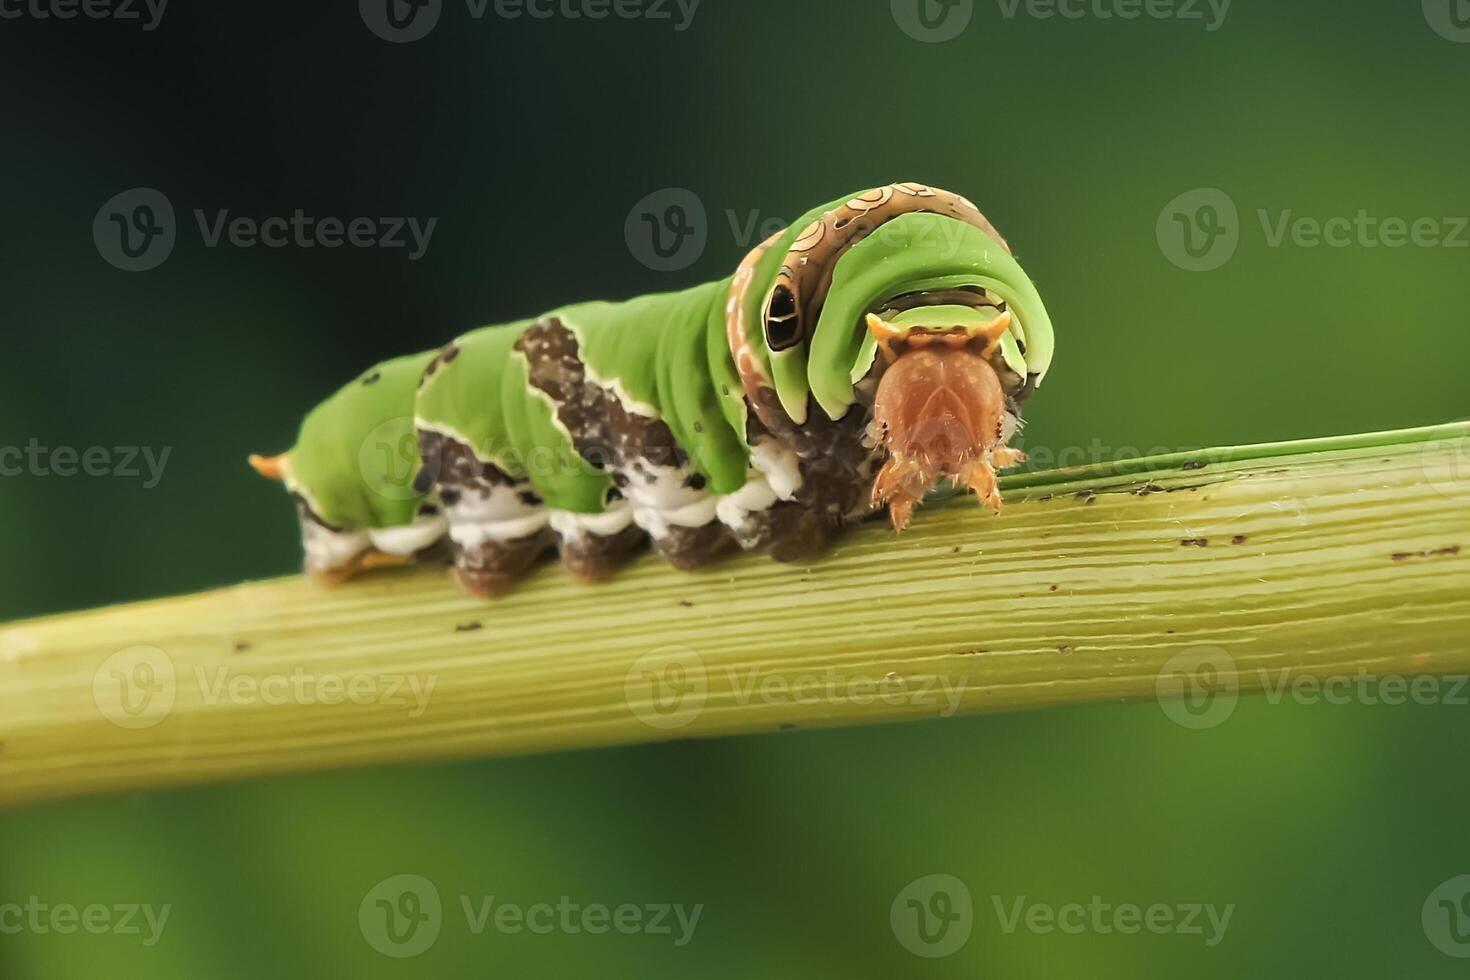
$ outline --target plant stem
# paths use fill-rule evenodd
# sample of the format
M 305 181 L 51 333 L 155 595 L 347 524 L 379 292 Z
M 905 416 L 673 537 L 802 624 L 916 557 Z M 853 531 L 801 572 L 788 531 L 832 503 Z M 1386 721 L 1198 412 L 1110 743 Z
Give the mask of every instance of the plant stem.
M 876 521 L 848 533 L 829 556 L 803 566 L 746 555 L 695 573 L 680 573 L 647 556 L 604 585 L 578 586 L 554 568 L 541 569 L 511 596 L 488 602 L 458 596 L 439 570 L 375 574 L 331 592 L 291 578 L 0 627 L 0 804 L 357 764 L 530 752 L 662 739 L 861 723 L 1192 692 L 1194 708 L 1295 677 L 1429 675 L 1470 671 L 1470 424 L 1189 454 L 1011 478 L 1004 515 L 995 517 L 966 497 L 929 505 L 901 537 Z

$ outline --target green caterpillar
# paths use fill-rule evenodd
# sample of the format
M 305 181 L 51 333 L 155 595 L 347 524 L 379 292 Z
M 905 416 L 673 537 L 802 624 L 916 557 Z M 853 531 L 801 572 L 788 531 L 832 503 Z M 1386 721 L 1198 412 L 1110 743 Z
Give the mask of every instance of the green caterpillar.
M 475 594 L 498 594 L 550 549 L 581 579 L 602 578 L 648 539 L 675 567 L 694 567 L 738 546 L 788 560 L 820 550 L 842 526 L 885 506 L 900 530 L 928 491 L 944 478 L 968 486 L 998 510 L 996 472 L 1025 458 L 1005 445 L 1020 423 L 1019 405 L 1042 381 L 1053 358 L 1053 327 L 1035 288 L 992 225 L 965 198 L 917 183 L 897 183 L 825 204 L 755 248 L 731 277 L 679 292 L 562 307 L 540 317 L 471 331 L 439 350 L 388 361 L 369 370 L 307 415 L 295 446 L 280 457 L 250 459 L 259 472 L 283 480 L 298 504 L 308 571 L 334 582 L 362 568 L 449 554 L 460 586 Z

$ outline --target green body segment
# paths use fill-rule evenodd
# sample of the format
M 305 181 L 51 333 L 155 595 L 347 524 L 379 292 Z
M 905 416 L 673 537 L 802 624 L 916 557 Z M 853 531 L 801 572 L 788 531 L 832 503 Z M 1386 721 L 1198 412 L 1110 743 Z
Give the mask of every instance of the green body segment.
M 745 483 L 749 463 L 743 436 L 743 400 L 739 412 L 732 412 L 725 391 L 739 399 L 741 387 L 730 360 L 724 329 L 724 306 L 729 284 L 728 279 L 677 292 L 640 297 L 624 302 L 592 302 L 563 307 L 545 316 L 559 321 L 578 338 L 578 355 L 590 381 L 613 391 L 628 411 L 662 420 L 714 494 L 732 493 Z M 517 340 L 533 319 L 475 329 L 454 342 L 459 351 L 452 360 L 438 365 L 419 391 L 415 411 L 419 425 L 466 443 L 482 461 L 495 464 L 514 478 L 526 478 L 550 508 L 578 513 L 600 513 L 612 484 L 609 475 L 582 460 L 548 397 L 530 384 L 524 355 L 514 349 Z
M 742 429 L 721 403 L 717 386 L 735 384 L 734 393 L 739 392 L 724 333 L 724 309 L 729 287 L 728 278 L 681 291 L 646 296 L 620 303 L 585 303 L 552 312 L 577 337 L 580 357 L 590 380 L 616 392 L 628 410 L 661 419 L 714 493 L 730 493 L 744 484 L 748 465 Z
M 432 351 L 387 361 L 368 370 L 309 413 L 303 422 L 295 445 L 289 452 L 290 486 L 305 496 L 318 517 L 334 525 L 355 528 L 386 528 L 412 523 L 424 499 L 411 488 L 421 462 L 414 422 L 414 396 L 420 378 L 434 355 Z
M 530 385 L 526 357 L 517 350 L 507 360 L 499 409 L 503 416 L 511 450 L 539 496 L 552 508 L 578 513 L 597 513 L 603 510 L 612 481 L 606 472 L 596 469 L 579 454 L 567 432 L 556 419 L 555 407 L 548 398 Z M 483 410 L 494 411 L 496 406 L 488 403 Z
M 507 368 L 516 340 L 532 320 L 521 321 L 481 328 L 463 335 L 454 342 L 459 352 L 451 362 L 441 365 L 422 382 L 414 406 L 414 412 L 420 426 L 454 438 L 468 446 L 481 460 L 492 461 L 513 478 L 520 479 L 526 476 L 518 454 L 514 452 L 504 413 L 499 409 L 505 393 Z

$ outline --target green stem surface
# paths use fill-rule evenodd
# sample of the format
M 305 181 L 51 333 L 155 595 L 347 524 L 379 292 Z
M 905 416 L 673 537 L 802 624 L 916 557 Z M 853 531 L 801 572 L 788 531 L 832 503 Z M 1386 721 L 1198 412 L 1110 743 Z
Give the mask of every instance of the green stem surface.
M 1182 706 L 1201 714 L 1217 699 L 1307 676 L 1442 675 L 1470 670 L 1470 424 L 1177 455 L 1098 467 L 1027 474 L 1006 481 L 1007 510 L 998 518 L 964 497 L 925 507 L 902 536 L 876 521 L 850 532 L 829 556 L 802 566 L 746 555 L 688 574 L 645 556 L 605 585 L 581 586 L 547 566 L 506 599 L 479 601 L 456 594 L 440 570 L 380 573 L 327 592 L 298 577 L 0 626 L 0 804 L 351 765 L 519 753 L 653 740 L 924 718 L 1085 702 L 1191 696 Z

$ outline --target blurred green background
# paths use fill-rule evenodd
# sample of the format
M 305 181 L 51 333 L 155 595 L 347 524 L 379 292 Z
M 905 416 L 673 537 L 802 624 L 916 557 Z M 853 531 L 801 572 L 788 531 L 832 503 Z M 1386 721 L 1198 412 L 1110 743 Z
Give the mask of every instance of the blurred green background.
M 1055 370 L 1028 410 L 1027 449 L 1073 460 L 1434 423 L 1468 414 L 1469 97 L 1470 9 L 1460 0 L 1378 5 L 1327 2 L 1166 5 L 1129 20 L 1130 0 L 1064 0 L 1063 7 L 989 0 L 916 10 L 915 0 L 705 0 L 693 11 L 648 0 L 602 19 L 568 17 L 564 0 L 544 19 L 444 0 L 435 29 L 409 44 L 375 37 L 383 7 L 269 2 L 169 6 L 153 30 L 127 19 L 57 18 L 31 0 L 0 19 L 5 234 L 0 237 L 0 446 L 169 448 L 162 479 L 21 474 L 1 477 L 0 621 L 289 573 L 300 561 L 289 503 L 242 465 L 246 452 L 283 449 L 306 408 L 368 363 L 569 300 L 668 289 L 726 273 L 753 242 L 747 223 L 785 220 L 836 194 L 896 179 L 920 179 L 970 195 L 1009 238 L 1044 294 L 1060 335 Z M 1465 963 L 1436 949 L 1420 911 L 1436 886 L 1470 870 L 1466 707 L 1330 706 L 1244 701 L 1220 728 L 1186 731 L 1152 705 L 1098 707 L 856 730 L 664 745 L 491 762 L 323 774 L 0 812 L 0 977 L 817 977 L 1464 976 Z M 192 211 L 261 217 L 438 217 L 422 259 L 398 249 L 205 246 Z M 473 931 L 460 905 L 495 902 L 703 905 L 691 942 L 655 935 Z M 1223 942 L 1202 935 L 1006 931 L 994 907 L 1034 904 L 1234 905 Z M 104 201 L 136 186 L 161 190 L 178 216 L 174 251 L 151 272 L 123 272 L 102 259 L 91 226 Z M 359 926 L 358 908 L 378 882 L 405 873 L 431 880 L 444 903 L 439 939 L 415 959 L 380 956 Z M 969 942 L 943 959 L 914 956 L 890 926 L 890 908 L 909 883 L 932 873 L 959 877 L 975 905 Z M 624 223 L 645 196 L 678 187 L 702 202 L 706 243 L 681 270 L 650 269 Z M 89 935 L 10 925 L 3 908 L 44 903 L 169 906 L 163 933 Z M 1422 224 L 1418 244 L 1360 221 L 1334 244 L 1312 243 L 1310 224 L 1361 214 Z

